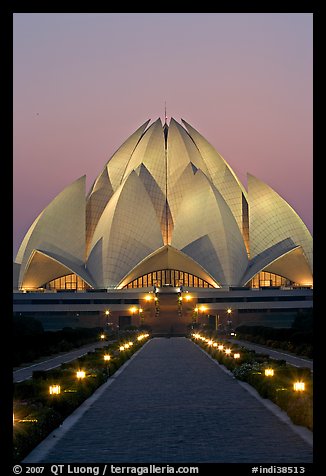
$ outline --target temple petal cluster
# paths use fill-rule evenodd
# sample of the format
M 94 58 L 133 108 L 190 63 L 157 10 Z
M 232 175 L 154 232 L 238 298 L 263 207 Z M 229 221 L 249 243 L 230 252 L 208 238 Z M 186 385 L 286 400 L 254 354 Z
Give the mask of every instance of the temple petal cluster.
M 110 158 L 86 195 L 84 175 L 63 190 L 37 217 L 23 239 L 14 264 L 16 280 L 15 289 L 83 289 L 87 288 L 102 289 L 142 288 L 167 285 L 179 286 L 225 288 L 233 286 L 248 286 L 255 287 L 255 283 L 265 281 L 266 287 L 276 282 L 283 285 L 312 286 L 312 236 L 304 223 L 292 207 L 269 186 L 249 174 L 247 191 L 230 166 L 203 136 L 183 119 L 181 125 L 172 118 L 169 124 L 157 120 L 151 124 L 148 120 L 132 134 Z

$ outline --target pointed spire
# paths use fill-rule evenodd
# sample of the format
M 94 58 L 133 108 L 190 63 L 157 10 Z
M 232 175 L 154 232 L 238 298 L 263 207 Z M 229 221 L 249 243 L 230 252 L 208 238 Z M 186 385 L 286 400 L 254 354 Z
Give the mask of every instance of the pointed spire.
M 167 148 L 167 138 L 168 130 L 167 117 L 166 102 L 165 100 L 165 104 L 164 121 L 164 126 L 163 126 L 165 141 L 165 148 Z

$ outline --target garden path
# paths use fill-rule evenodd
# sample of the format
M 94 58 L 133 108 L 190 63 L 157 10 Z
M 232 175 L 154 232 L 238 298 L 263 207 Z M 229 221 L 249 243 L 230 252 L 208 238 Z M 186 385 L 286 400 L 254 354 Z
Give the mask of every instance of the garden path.
M 174 338 L 155 338 L 147 342 L 123 368 L 107 382 L 85 410 L 77 409 L 74 416 L 76 422 L 65 429 L 65 422 L 25 458 L 24 462 L 35 463 L 43 462 L 54 463 L 210 463 L 312 463 L 312 447 L 286 423 L 282 421 L 188 338 Z

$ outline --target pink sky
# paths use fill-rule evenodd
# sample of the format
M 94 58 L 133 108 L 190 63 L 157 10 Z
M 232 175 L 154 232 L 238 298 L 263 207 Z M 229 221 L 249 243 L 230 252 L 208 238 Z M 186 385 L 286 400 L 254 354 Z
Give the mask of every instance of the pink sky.
M 312 94 L 312 57 L 313 15 L 308 13 L 228 13 L 122 13 L 22 14 L 14 14 L 14 118 L 14 145 L 13 166 L 14 180 L 13 251 L 14 257 L 25 234 L 36 217 L 63 188 L 86 173 L 88 189 L 110 156 L 135 129 L 148 119 L 164 118 L 164 102 L 167 101 L 167 115 L 179 121 L 182 117 L 204 135 L 229 163 L 246 187 L 246 172 L 253 174 L 274 188 L 298 212 L 312 233 Z

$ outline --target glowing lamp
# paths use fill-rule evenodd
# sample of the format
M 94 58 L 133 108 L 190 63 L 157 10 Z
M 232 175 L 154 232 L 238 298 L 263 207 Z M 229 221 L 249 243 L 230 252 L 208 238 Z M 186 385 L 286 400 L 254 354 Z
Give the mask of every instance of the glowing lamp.
M 81 380 L 82 379 L 84 379 L 86 375 L 85 371 L 81 370 L 80 370 L 76 372 L 76 377 Z
M 232 354 L 231 353 L 231 349 L 230 348 L 226 348 L 228 349 L 225 349 L 225 353 L 228 355 Z
M 147 302 L 151 301 L 152 298 L 149 294 L 145 296 L 145 299 Z
M 240 353 L 234 353 L 233 357 L 235 358 L 233 359 L 239 359 L 240 357 Z
M 293 387 L 294 391 L 301 392 L 305 391 L 305 383 L 301 381 L 296 381 L 298 382 L 294 382 Z
M 119 349 L 120 351 L 124 351 L 125 350 L 125 346 L 120 346 Z
M 270 376 L 270 377 L 274 376 L 274 370 L 271 368 L 266 368 L 264 374 L 265 372 L 265 376 Z
M 215 348 L 219 346 L 218 345 L 215 341 L 213 344 L 213 348 L 214 346 Z
M 61 389 L 60 385 L 50 385 L 49 388 L 49 394 L 52 395 L 59 395 L 61 393 Z
M 105 354 L 103 358 L 105 359 L 103 360 L 107 362 L 110 361 L 111 357 L 109 356 L 111 355 Z
M 186 301 L 190 301 L 191 300 L 191 296 L 187 294 L 186 295 L 185 297 Z
M 224 348 L 225 347 L 221 344 L 219 345 L 218 346 L 218 350 L 222 351 Z
M 105 335 L 103 334 L 101 334 L 100 337 L 102 340 L 105 339 Z
M 213 342 L 212 340 L 207 340 L 207 344 L 210 346 L 212 346 Z

